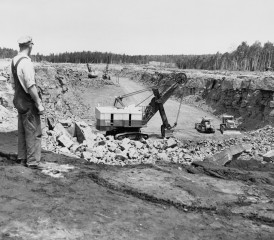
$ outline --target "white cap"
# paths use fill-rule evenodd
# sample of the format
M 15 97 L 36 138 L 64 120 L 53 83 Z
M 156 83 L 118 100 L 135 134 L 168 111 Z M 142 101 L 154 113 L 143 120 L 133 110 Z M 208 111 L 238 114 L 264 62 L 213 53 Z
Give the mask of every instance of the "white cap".
M 33 44 L 32 37 L 28 36 L 23 36 L 18 39 L 18 44 L 21 45 L 29 44 L 29 43 Z

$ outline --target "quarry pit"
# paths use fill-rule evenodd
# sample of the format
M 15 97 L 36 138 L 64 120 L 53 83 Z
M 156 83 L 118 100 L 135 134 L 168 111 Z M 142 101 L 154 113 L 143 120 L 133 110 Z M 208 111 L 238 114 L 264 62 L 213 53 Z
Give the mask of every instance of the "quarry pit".
M 168 118 L 171 123 L 175 122 L 181 97 L 183 98 L 178 125 L 174 132 L 174 138 L 162 139 L 160 133 L 161 119 L 157 114 L 143 131 L 151 136 L 146 140 L 136 141 L 128 139 L 117 140 L 95 129 L 94 108 L 99 105 L 104 106 L 112 105 L 115 96 L 127 93 L 158 84 L 154 77 L 156 72 L 161 71 L 167 78 L 175 69 L 151 69 L 146 66 L 134 65 L 123 66 L 115 65 L 110 68 L 111 80 L 104 80 L 100 77 L 93 79 L 89 79 L 85 64 L 65 64 L 37 63 L 35 67 L 37 83 L 41 91 L 47 112 L 43 119 L 43 170 L 34 170 L 22 167 L 16 163 L 17 129 L 17 115 L 12 103 L 13 94 L 8 79 L 8 61 L 0 64 L 1 87 L 0 98 L 0 162 L 1 180 L 0 239 L 108 239 L 110 235 L 115 239 L 272 239 L 274 234 L 274 130 L 273 126 L 274 114 L 274 75 L 270 72 L 256 72 L 252 73 L 188 70 L 184 71 L 189 79 L 187 85 L 177 91 L 165 106 Z M 205 134 L 197 132 L 193 125 L 205 116 L 210 117 L 218 130 L 221 115 L 226 113 L 234 115 L 242 132 L 240 136 L 224 136 L 218 131 L 214 134 Z M 139 98 L 147 98 L 146 93 L 140 97 L 131 97 L 127 104 L 135 104 Z M 95 63 L 93 67 L 100 73 L 105 66 Z

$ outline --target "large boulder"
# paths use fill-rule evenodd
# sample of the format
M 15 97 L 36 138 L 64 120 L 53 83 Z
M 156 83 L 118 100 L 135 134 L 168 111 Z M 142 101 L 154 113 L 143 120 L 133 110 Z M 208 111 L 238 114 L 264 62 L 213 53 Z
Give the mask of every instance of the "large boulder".
M 67 148 L 70 148 L 73 144 L 74 143 L 67 135 L 63 134 L 61 135 L 56 139 L 61 143 L 61 145 Z
M 270 161 L 274 162 L 274 150 L 271 150 L 269 151 L 265 154 L 263 156 L 263 160 L 266 162 L 272 162 Z
M 173 148 L 177 146 L 177 142 L 172 138 L 169 138 L 167 141 L 167 148 Z
M 138 151 L 134 148 L 132 146 L 130 149 L 129 147 L 128 154 L 129 158 L 132 159 L 137 158 L 139 155 Z
M 89 140 L 93 141 L 96 137 L 96 136 L 93 132 L 91 128 L 92 127 L 86 126 L 85 126 L 80 122 L 76 122 L 75 125 L 75 135 L 77 139 L 77 140 L 79 143 L 83 143 L 84 140 Z
M 215 164 L 223 166 L 230 161 L 235 157 L 243 152 L 248 152 L 251 150 L 252 146 L 249 144 L 237 144 L 239 145 L 235 145 L 219 153 L 217 153 L 209 157 L 205 158 L 205 161 L 208 162 L 214 162 Z
M 87 160 L 89 160 L 93 158 L 93 154 L 90 152 L 83 151 L 81 154 L 81 157 Z
M 65 135 L 70 138 L 71 137 L 69 133 L 67 131 L 63 126 L 61 123 L 57 123 L 54 128 L 53 131 L 55 132 L 56 136 Z

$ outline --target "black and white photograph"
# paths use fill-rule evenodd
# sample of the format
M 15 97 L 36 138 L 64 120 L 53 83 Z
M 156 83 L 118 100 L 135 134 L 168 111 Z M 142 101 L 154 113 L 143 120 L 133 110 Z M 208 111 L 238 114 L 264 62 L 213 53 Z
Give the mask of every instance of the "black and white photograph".
M 274 0 L 16 0 L 0 0 L 0 227 L 0 240 L 274 240 L 274 11 Z

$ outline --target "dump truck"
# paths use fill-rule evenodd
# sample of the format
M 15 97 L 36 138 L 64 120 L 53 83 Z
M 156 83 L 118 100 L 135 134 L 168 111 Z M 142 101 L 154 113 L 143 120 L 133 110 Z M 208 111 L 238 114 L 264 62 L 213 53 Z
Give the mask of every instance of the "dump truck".
M 240 130 L 239 129 L 236 124 L 236 122 L 234 116 L 230 115 L 223 115 L 222 118 L 222 123 L 220 125 L 220 130 L 222 134 L 228 134 L 226 135 L 233 134 L 241 134 Z
M 99 107 L 95 107 L 96 125 L 96 129 L 102 131 L 106 131 L 106 135 L 113 135 L 115 138 L 120 140 L 127 137 L 131 139 L 138 139 L 142 138 L 147 139 L 148 135 L 141 132 L 141 128 L 146 127 L 151 118 L 159 111 L 162 120 L 161 131 L 161 135 L 163 138 L 172 136 L 174 129 L 178 122 L 175 122 L 173 126 L 170 125 L 167 118 L 164 107 L 164 103 L 169 99 L 174 91 L 179 87 L 183 85 L 187 82 L 187 76 L 183 73 L 173 73 L 171 79 L 173 83 L 166 85 L 160 85 L 144 89 L 116 97 L 113 106 Z M 126 106 L 122 100 L 126 98 L 146 91 L 152 91 L 154 96 L 147 106 L 138 106 L 141 104 Z M 158 74 L 159 82 L 164 78 L 162 74 Z M 179 114 L 180 108 L 179 108 L 177 117 Z
M 215 133 L 215 130 L 211 123 L 211 119 L 209 118 L 204 117 L 204 119 L 203 117 L 200 123 L 195 123 L 195 128 L 198 132 L 207 133 Z

